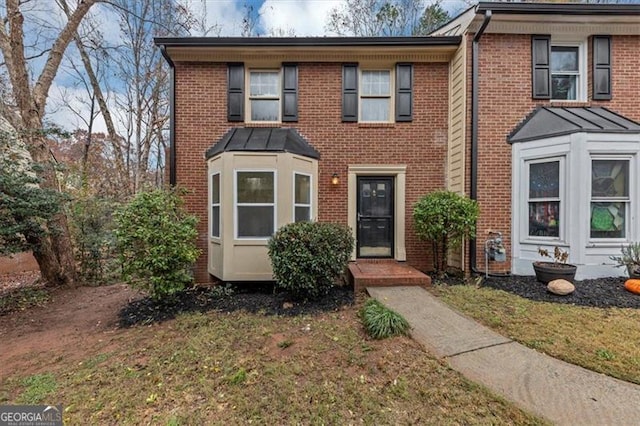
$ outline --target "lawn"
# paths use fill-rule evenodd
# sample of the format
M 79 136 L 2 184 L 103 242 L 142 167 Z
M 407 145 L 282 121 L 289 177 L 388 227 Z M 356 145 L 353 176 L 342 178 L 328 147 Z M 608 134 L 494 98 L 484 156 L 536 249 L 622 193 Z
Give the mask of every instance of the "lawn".
M 400 337 L 378 341 L 367 338 L 357 317 L 357 307 L 348 307 L 337 312 L 288 317 L 236 312 L 186 313 L 163 323 L 120 330 L 117 339 L 80 361 L 57 357 L 30 371 L 7 377 L 0 391 L 0 403 L 62 403 L 65 407 L 64 419 L 67 424 L 145 423 L 160 424 L 438 424 L 542 424 L 540 420 L 527 414 L 465 379 L 441 362 L 432 358 L 410 338 Z
M 640 310 L 628 308 L 596 308 L 546 302 L 535 302 L 504 291 L 467 285 L 439 285 L 433 287 L 433 291 L 443 300 L 457 309 L 500 333 L 513 339 L 529 347 L 574 364 L 627 381 L 640 384 Z

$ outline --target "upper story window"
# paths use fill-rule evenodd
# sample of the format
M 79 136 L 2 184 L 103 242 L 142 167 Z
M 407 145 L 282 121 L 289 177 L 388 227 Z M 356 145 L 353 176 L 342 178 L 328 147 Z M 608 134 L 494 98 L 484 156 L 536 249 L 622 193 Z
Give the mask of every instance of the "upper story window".
M 250 69 L 245 71 L 245 63 L 229 63 L 228 68 L 227 95 L 227 121 L 232 122 L 267 122 L 271 123 L 284 122 L 298 122 L 298 65 L 291 63 L 283 63 L 281 67 L 276 69 Z
M 579 47 L 575 46 L 551 46 L 551 67 L 552 89 L 552 99 L 557 100 L 577 100 L 580 90 L 581 77 L 580 72 L 580 60 Z
M 259 121 L 276 122 L 280 120 L 280 75 L 279 71 L 273 70 L 261 70 L 259 71 L 251 70 L 249 74 L 249 99 L 250 121 Z
M 547 237 L 560 238 L 560 218 L 562 198 L 561 183 L 561 159 L 553 159 L 551 160 L 537 161 L 528 163 L 529 180 L 528 185 L 528 235 L 531 237 Z
M 361 108 L 360 121 L 367 122 L 386 122 L 391 121 L 391 72 L 388 70 L 378 70 L 374 71 L 364 70 L 361 73 L 361 79 L 360 104 Z
M 397 63 L 393 69 L 361 69 L 358 64 L 343 64 L 342 71 L 342 122 L 382 123 L 397 122 L 411 122 L 413 118 L 413 65 L 409 63 Z
M 627 219 L 629 215 L 630 198 L 629 193 L 629 161 L 625 159 L 599 159 L 593 158 L 591 165 L 591 201 L 590 234 L 591 238 L 626 238 Z
M 547 99 L 561 101 L 587 101 L 587 56 L 586 41 L 567 41 L 552 39 L 549 35 L 532 36 L 532 95 L 534 99 Z M 598 91 L 608 90 L 605 83 L 598 85 Z M 601 66 L 603 71 L 599 73 L 604 75 L 605 67 Z M 603 54 L 599 56 L 607 56 Z

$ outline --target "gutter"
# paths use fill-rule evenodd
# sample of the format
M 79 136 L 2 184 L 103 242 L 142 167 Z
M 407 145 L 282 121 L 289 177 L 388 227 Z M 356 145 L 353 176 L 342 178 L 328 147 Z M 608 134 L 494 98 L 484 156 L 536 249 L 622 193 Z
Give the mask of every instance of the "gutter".
M 175 186 L 177 181 L 176 178 L 176 157 L 175 134 L 175 64 L 167 53 L 165 45 L 159 45 L 160 50 L 162 55 L 170 67 L 170 77 L 169 100 L 170 115 L 169 130 L 169 141 L 170 145 L 169 156 L 169 182 L 170 186 Z
M 156 45 L 170 47 L 224 47 L 228 48 L 237 47 L 307 47 L 311 48 L 322 47 L 412 47 L 446 46 L 459 45 L 461 41 L 461 36 L 414 36 L 410 37 L 157 37 L 153 39 Z
M 471 145 L 471 164 L 470 187 L 470 199 L 477 200 L 478 151 L 478 138 L 479 90 L 479 42 L 492 17 L 492 11 L 487 9 L 484 13 L 484 20 L 481 26 L 474 36 L 472 44 L 472 107 L 471 118 L 472 122 Z M 470 240 L 469 252 L 470 268 L 472 272 L 478 273 L 477 266 L 477 254 L 476 239 Z

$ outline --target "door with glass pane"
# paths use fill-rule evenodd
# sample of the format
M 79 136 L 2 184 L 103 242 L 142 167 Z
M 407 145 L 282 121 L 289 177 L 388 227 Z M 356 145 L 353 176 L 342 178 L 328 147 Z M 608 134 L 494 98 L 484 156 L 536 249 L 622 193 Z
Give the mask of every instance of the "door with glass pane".
M 394 218 L 393 213 L 394 209 L 393 177 L 358 177 L 357 182 L 358 191 L 357 208 L 357 257 L 375 257 L 388 258 L 393 256 L 393 239 Z

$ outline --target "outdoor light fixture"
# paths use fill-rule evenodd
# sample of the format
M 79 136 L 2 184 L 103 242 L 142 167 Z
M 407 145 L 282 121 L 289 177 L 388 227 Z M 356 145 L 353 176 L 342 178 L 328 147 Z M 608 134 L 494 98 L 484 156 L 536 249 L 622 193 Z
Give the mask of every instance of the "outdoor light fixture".
M 337 185 L 339 182 L 339 177 L 337 173 L 335 173 L 332 175 L 331 182 L 333 185 Z

